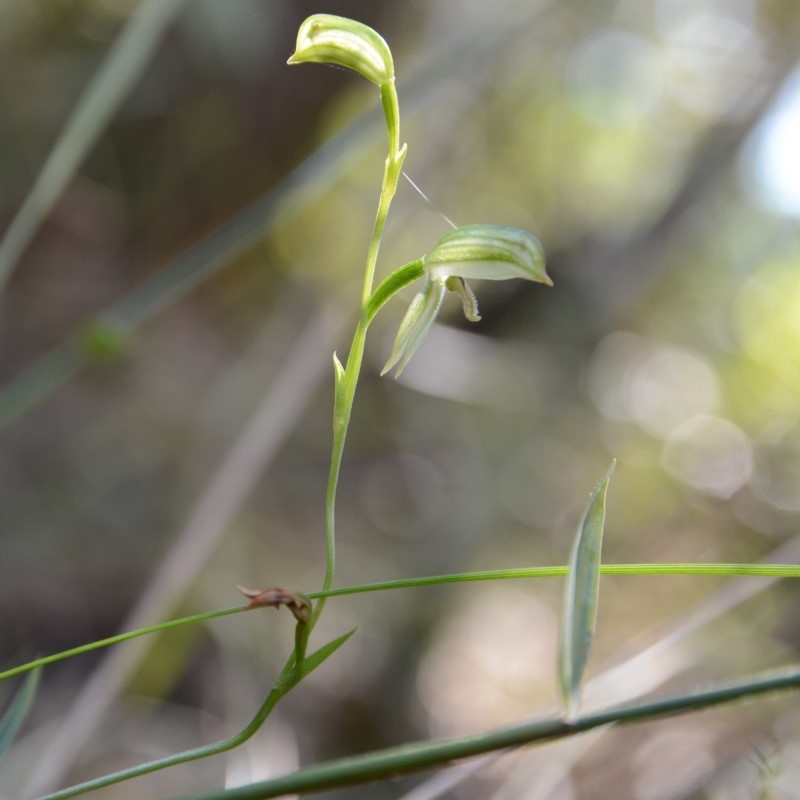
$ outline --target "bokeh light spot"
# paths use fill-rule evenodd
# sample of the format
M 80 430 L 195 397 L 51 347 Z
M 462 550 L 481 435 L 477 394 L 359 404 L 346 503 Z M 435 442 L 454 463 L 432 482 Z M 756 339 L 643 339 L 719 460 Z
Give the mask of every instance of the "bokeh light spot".
M 577 47 L 568 64 L 566 75 L 566 90 L 574 105 L 592 122 L 598 125 L 618 125 L 632 122 L 650 113 L 657 104 L 661 94 L 661 76 L 658 55 L 653 45 L 642 37 L 620 29 L 605 29 L 585 40 Z
M 687 350 L 656 342 L 625 332 L 615 332 L 604 338 L 595 350 L 587 374 L 587 388 L 594 403 L 603 414 L 618 421 L 633 421 L 649 433 L 660 438 L 667 436 L 674 428 L 697 414 L 710 414 L 717 408 L 719 394 L 717 377 L 712 367 L 701 357 Z
M 723 499 L 728 499 L 749 481 L 753 466 L 753 455 L 749 439 L 735 424 L 717 417 L 698 415 L 675 429 L 665 443 L 663 454 L 663 465 L 673 476 L 686 485 L 700 492 Z
M 745 153 L 744 168 L 746 186 L 753 189 L 757 198 L 764 206 L 791 216 L 800 216 L 800 126 L 800 69 L 790 79 L 777 101 L 775 110 L 759 125 Z

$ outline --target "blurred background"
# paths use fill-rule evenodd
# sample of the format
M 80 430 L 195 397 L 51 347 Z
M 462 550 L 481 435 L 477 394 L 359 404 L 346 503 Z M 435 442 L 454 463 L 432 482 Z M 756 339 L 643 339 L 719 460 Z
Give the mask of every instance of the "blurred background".
M 299 22 L 317 10 L 351 16 L 378 28 L 394 52 L 407 171 L 434 206 L 403 181 L 393 207 L 379 260 L 379 277 L 428 250 L 455 223 L 490 222 L 527 228 L 541 238 L 555 287 L 509 282 L 475 285 L 484 320 L 472 326 L 452 301 L 400 379 L 377 377 L 406 306 L 394 299 L 373 324 L 338 496 L 338 585 L 469 570 L 565 563 L 584 502 L 612 458 L 619 460 L 609 493 L 605 562 L 800 560 L 800 6 L 791 0 L 406 0 L 396 3 L 266 0 L 31 0 L 0 4 L 0 303 L 0 669 L 140 625 L 240 603 L 235 584 L 318 589 L 324 570 L 324 497 L 331 437 L 332 351 L 347 354 L 387 145 L 376 90 L 353 73 L 319 66 L 286 67 Z M 255 739 L 233 753 L 96 792 L 97 799 L 163 797 L 266 778 L 320 760 L 419 739 L 477 731 L 554 711 L 561 581 L 541 580 L 421 589 L 332 599 L 314 637 L 317 644 L 358 625 L 354 639 L 284 701 Z M 246 725 L 292 647 L 293 620 L 271 612 L 235 616 L 49 666 L 25 733 L 3 761 L 0 797 L 16 800 L 227 736 Z M 800 700 L 788 696 L 692 717 L 611 731 L 486 759 L 449 772 L 334 793 L 331 797 L 418 798 L 800 798 Z M 586 707 L 688 688 L 799 660 L 800 594 L 792 583 L 691 577 L 604 577 Z M 18 683 L 0 685 L 3 706 Z

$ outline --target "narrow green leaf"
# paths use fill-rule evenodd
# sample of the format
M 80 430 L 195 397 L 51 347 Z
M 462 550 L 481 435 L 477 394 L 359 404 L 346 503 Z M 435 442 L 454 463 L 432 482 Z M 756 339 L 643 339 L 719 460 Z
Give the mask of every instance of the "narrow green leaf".
M 580 522 L 571 554 L 564 601 L 558 666 L 561 695 L 567 718 L 576 718 L 578 711 L 582 681 L 589 657 L 596 621 L 599 591 L 599 578 L 601 570 L 601 551 L 605 514 L 605 501 L 608 483 L 616 463 L 615 459 L 592 494 Z
M 301 663 L 299 673 L 292 673 L 293 681 L 296 677 L 298 683 L 313 671 L 332 655 L 354 634 L 357 629 L 355 628 L 324 645 L 312 654 L 304 659 Z
M 24 720 L 32 703 L 38 685 L 40 670 L 36 669 L 30 672 L 0 721 L 0 757 L 7 750 L 16 735 Z

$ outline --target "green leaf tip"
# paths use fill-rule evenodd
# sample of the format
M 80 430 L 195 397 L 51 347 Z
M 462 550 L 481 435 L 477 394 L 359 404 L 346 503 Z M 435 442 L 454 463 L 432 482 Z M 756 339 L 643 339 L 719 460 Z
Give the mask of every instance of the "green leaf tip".
M 566 583 L 558 658 L 558 671 L 561 696 L 567 719 L 575 719 L 579 710 L 582 681 L 589 658 L 595 627 L 599 597 L 599 582 L 601 562 L 601 551 L 605 517 L 605 503 L 608 484 L 616 464 L 614 459 L 602 479 L 591 494 L 578 527 L 570 558 L 568 575 Z
M 332 357 L 334 370 L 335 382 L 337 385 L 343 380 L 345 373 L 344 368 L 340 361 L 336 352 L 334 352 Z
M 465 279 L 503 280 L 517 277 L 552 286 L 552 281 L 546 272 L 544 254 L 541 244 L 532 234 L 517 228 L 486 224 L 470 224 L 450 232 L 440 239 L 431 251 L 420 259 L 425 281 L 406 312 L 394 341 L 390 356 L 382 370 L 381 376 L 396 367 L 396 376 L 400 374 L 422 341 L 438 315 L 447 290 L 457 293 L 461 299 L 465 316 L 472 323 L 480 320 L 477 299 Z
M 376 31 L 364 24 L 344 17 L 326 14 L 316 14 L 307 18 L 301 25 L 298 31 L 295 53 L 288 59 L 288 65 L 308 62 L 332 64 L 353 70 L 377 85 L 381 86 L 394 81 L 394 66 L 391 52 L 386 42 Z
M 301 679 L 306 677 L 332 655 L 356 632 L 357 628 L 353 629 L 322 646 L 316 651 L 302 660 L 300 664 L 299 675 Z

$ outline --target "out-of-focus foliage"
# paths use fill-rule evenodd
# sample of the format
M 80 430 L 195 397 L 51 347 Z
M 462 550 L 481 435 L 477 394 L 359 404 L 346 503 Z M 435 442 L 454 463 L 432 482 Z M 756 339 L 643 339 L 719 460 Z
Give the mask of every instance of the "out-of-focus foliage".
M 193 0 L 169 28 L 149 65 L 24 255 L 0 300 L 0 397 L 74 333 L 92 363 L 0 432 L 0 667 L 113 633 L 140 596 L 315 314 L 355 312 L 386 146 L 373 88 L 343 70 L 286 68 L 300 20 L 315 11 L 348 15 L 376 27 L 392 46 L 408 152 L 404 168 L 442 214 L 404 184 L 390 216 L 377 277 L 429 250 L 455 222 L 518 226 L 543 242 L 554 289 L 512 281 L 480 285 L 482 323 L 468 327 L 451 301 L 399 380 L 378 378 L 404 305 L 390 302 L 373 323 L 338 500 L 338 584 L 492 567 L 563 563 L 587 494 L 611 458 L 619 460 L 607 507 L 604 561 L 754 561 L 785 545 L 796 560 L 800 499 L 800 242 L 788 185 L 799 185 L 797 147 L 781 147 L 800 106 L 793 75 L 800 47 L 797 3 L 749 0 L 497 0 L 301 3 L 284 0 Z M 537 712 L 555 701 L 555 638 L 562 587 L 554 582 L 400 592 L 329 602 L 319 638 L 358 626 L 355 637 L 288 700 L 252 745 L 228 761 L 228 782 L 252 780 L 312 760 L 427 736 L 477 730 Z M 245 722 L 291 647 L 291 627 L 280 615 L 250 614 L 159 639 L 65 780 L 76 780 L 225 735 Z M 587 757 L 553 747 L 488 770 L 456 791 L 463 797 L 726 797 L 759 779 L 754 766 L 742 778 L 718 772 L 763 740 L 776 758 L 796 747 L 796 701 L 608 734 Z M 234 604 L 236 583 L 317 589 L 324 565 L 323 503 L 330 439 L 332 376 L 325 368 L 288 401 L 305 409 L 175 606 L 166 615 Z M 120 0 L 32 0 L 0 4 L 0 228 L 9 225 L 72 108 L 137 4 Z M 691 684 L 798 658 L 797 590 L 786 584 L 742 605 L 645 665 L 617 693 Z M 704 603 L 717 584 L 708 578 L 603 579 L 592 671 L 642 648 Z M 82 659 L 46 670 L 27 733 L 5 757 L 0 794 L 18 797 L 51 731 L 96 662 Z M 214 265 L 190 292 L 170 278 L 171 261 L 270 191 L 276 203 L 258 222 L 257 243 Z M 219 783 L 219 763 L 155 776 L 126 787 L 125 797 L 165 796 Z M 162 307 L 125 333 L 96 317 L 154 277 Z M 538 788 L 536 764 L 563 765 L 558 789 Z M 333 332 L 318 342 L 326 365 L 348 336 Z M 398 796 L 396 787 L 361 789 L 361 796 Z M 323 159 L 304 160 L 335 136 Z

